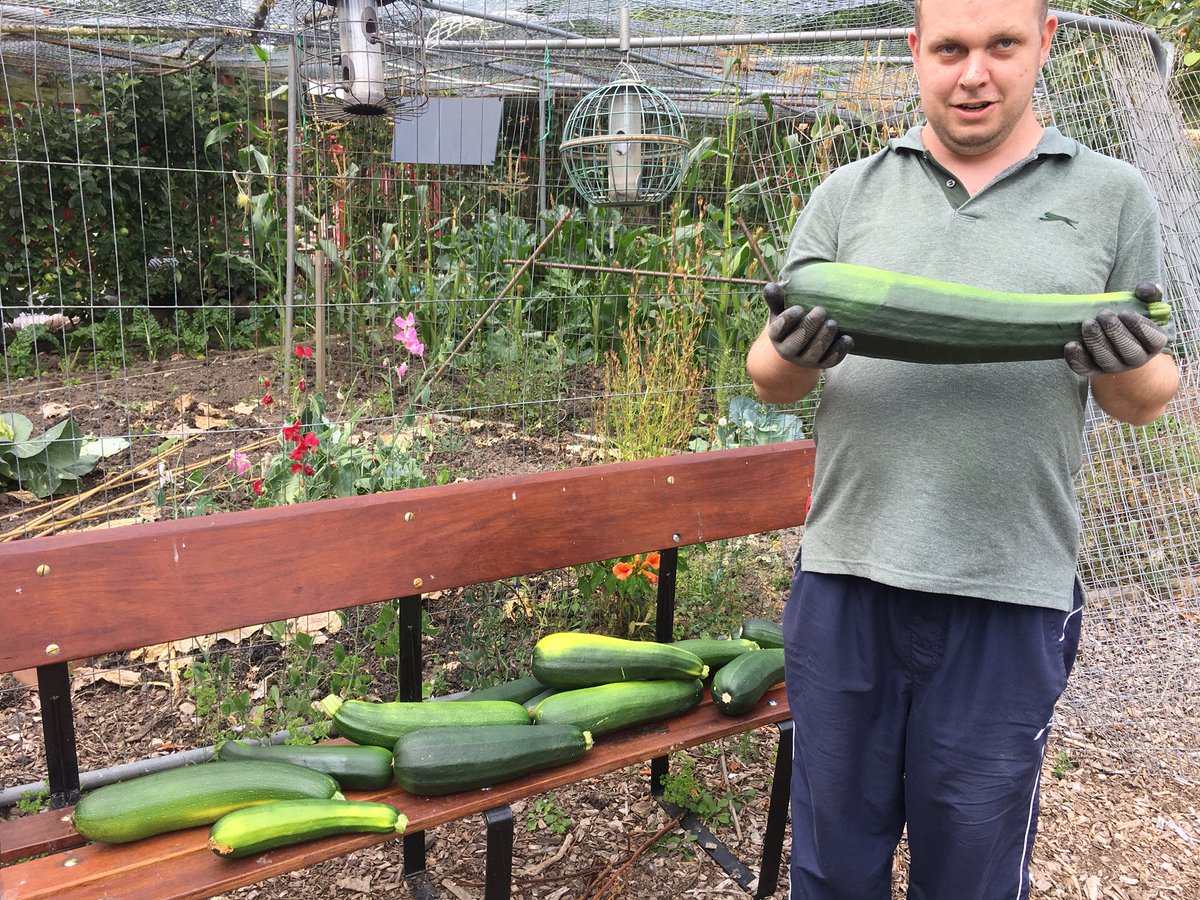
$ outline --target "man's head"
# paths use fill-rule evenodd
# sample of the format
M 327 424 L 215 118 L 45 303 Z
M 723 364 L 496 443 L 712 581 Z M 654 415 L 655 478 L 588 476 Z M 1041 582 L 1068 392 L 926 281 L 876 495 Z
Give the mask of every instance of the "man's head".
M 1022 141 L 1040 129 L 1032 112 L 1032 94 L 1042 64 L 1047 60 L 1057 20 L 1047 14 L 1047 0 L 917 0 L 916 27 L 908 34 L 926 117 L 937 141 L 954 154 L 977 157 L 1006 147 L 1010 141 Z
M 914 29 L 919 32 L 921 23 L 921 16 L 923 0 L 915 0 L 915 8 Z M 1042 0 L 1037 4 L 1040 8 L 1039 14 L 1040 20 L 1044 22 L 1048 16 L 1049 10 L 1049 0 Z

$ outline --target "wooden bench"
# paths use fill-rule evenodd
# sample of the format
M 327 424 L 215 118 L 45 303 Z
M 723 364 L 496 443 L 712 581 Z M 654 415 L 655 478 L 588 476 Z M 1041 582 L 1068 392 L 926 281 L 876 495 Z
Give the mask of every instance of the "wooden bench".
M 88 844 L 69 825 L 69 807 L 80 795 L 67 662 L 260 623 L 399 598 L 399 699 L 421 698 L 421 595 L 658 549 L 662 552 L 656 624 L 658 640 L 672 640 L 678 548 L 693 544 L 784 529 L 801 524 L 812 477 L 813 445 L 804 441 L 532 474 L 35 539 L 0 546 L 0 583 L 7 593 L 5 626 L 0 632 L 0 672 L 37 668 L 52 811 L 0 823 L 0 897 L 205 897 L 329 859 L 393 838 L 375 835 L 329 838 L 239 861 L 217 859 L 206 847 L 207 828 L 191 829 L 120 846 Z M 481 812 L 487 826 L 487 898 L 510 896 L 512 824 L 510 802 L 651 760 L 652 790 L 660 791 L 669 753 L 774 723 L 782 731 L 756 893 L 770 895 L 778 884 L 791 761 L 790 713 L 781 687 L 774 688 L 749 715 L 720 716 L 708 700 L 682 717 L 602 738 L 579 762 L 483 790 L 436 798 L 414 798 L 397 787 L 350 797 L 391 802 L 410 819 L 404 842 L 404 872 L 417 884 L 424 869 L 424 831 Z M 745 887 L 755 878 L 739 860 L 722 861 Z M 320 539 L 297 543 L 299 530 Z

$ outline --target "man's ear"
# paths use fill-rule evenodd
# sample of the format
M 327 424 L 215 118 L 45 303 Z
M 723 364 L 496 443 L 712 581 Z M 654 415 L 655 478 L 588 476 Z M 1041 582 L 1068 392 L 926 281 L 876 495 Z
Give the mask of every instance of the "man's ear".
M 1040 62 L 1043 66 L 1048 60 L 1054 36 L 1056 32 L 1058 23 L 1057 17 L 1053 15 L 1048 15 L 1044 24 L 1042 33 Z

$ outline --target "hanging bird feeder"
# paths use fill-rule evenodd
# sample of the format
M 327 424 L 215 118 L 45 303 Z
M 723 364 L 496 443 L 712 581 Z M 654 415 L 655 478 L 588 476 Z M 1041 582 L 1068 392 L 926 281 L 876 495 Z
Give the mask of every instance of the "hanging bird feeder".
M 424 49 L 421 38 L 421 6 L 414 0 L 315 0 L 311 24 L 302 36 L 302 75 L 308 83 L 308 93 L 314 104 L 314 111 L 323 118 L 339 119 L 376 116 L 419 110 L 423 105 Z
M 646 85 L 627 63 L 622 63 L 623 73 L 611 83 L 588 94 L 574 107 L 567 119 L 560 148 L 562 161 L 572 186 L 592 206 L 625 206 L 660 203 L 673 193 L 681 181 L 687 154 L 690 148 L 681 114 L 675 103 L 663 93 Z

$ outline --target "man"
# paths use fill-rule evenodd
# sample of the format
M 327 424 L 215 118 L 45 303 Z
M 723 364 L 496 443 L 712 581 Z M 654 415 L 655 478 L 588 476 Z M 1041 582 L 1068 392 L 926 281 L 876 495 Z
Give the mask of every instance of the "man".
M 1046 730 L 1074 659 L 1083 602 L 1075 576 L 1080 532 L 1072 479 L 1080 466 L 1087 391 L 1108 415 L 1139 425 L 1159 417 L 1179 385 L 1174 360 L 1162 353 L 1169 336 L 1142 316 L 1104 312 L 1086 323 L 1061 360 L 971 365 L 924 365 L 850 356 L 853 341 L 821 309 L 783 308 L 781 290 L 771 285 L 766 293 L 774 314 L 748 355 L 747 367 L 761 399 L 794 403 L 826 378 L 814 427 L 819 453 L 802 555 L 784 615 L 788 694 L 796 726 L 792 806 L 791 897 L 809 900 L 888 900 L 894 851 L 906 825 L 910 852 L 909 897 L 924 900 L 1026 898 Z M 1153 293 L 1163 273 L 1155 205 L 1144 182 L 1129 165 L 1089 150 L 1039 122 L 1031 106 L 1034 87 L 1058 24 L 1042 0 L 920 0 L 909 40 L 926 120 L 873 156 L 840 168 L 815 191 L 794 230 L 781 280 L 813 260 L 841 261 L 1007 291 L 1079 293 L 1132 289 Z

